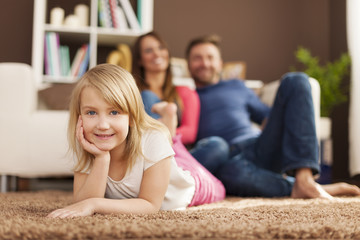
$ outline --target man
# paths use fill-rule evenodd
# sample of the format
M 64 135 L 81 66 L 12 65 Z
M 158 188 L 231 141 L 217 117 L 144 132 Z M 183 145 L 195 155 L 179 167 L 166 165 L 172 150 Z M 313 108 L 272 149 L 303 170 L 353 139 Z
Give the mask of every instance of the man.
M 218 136 L 224 138 L 230 146 L 230 159 L 224 163 L 219 164 L 216 169 L 208 169 L 219 178 L 225 186 L 228 194 L 240 196 L 258 196 L 269 197 L 290 196 L 296 198 L 322 198 L 331 199 L 333 195 L 343 194 L 360 195 L 360 191 L 358 187 L 343 183 L 321 186 L 316 183 L 313 176 L 319 173 L 318 154 L 318 147 L 315 129 L 313 104 L 308 76 L 303 73 L 289 73 L 284 75 L 272 109 L 262 104 L 255 94 L 237 79 L 226 81 L 221 81 L 222 61 L 218 38 L 214 35 L 195 39 L 189 43 L 186 53 L 190 73 L 195 81 L 201 104 L 198 141 L 211 136 Z M 262 123 L 263 131 L 256 130 L 252 126 L 251 121 Z M 203 163 L 206 168 L 208 164 L 214 166 L 214 163 Z

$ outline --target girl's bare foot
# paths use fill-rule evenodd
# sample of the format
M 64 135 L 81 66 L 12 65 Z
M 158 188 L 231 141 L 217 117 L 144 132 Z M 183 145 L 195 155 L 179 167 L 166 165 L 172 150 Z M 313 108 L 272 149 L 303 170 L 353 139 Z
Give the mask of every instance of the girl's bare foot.
M 177 121 L 177 108 L 176 104 L 163 101 L 164 102 L 160 102 L 153 105 L 152 110 L 155 113 L 159 114 L 162 117 L 158 120 L 162 122 L 168 127 L 168 128 L 172 137 L 176 135 Z
M 334 198 L 317 183 L 315 181 L 313 178 L 311 169 L 307 168 L 301 168 L 303 169 L 298 169 L 296 173 L 296 180 L 293 187 L 291 195 L 292 198 L 317 198 L 332 199 Z

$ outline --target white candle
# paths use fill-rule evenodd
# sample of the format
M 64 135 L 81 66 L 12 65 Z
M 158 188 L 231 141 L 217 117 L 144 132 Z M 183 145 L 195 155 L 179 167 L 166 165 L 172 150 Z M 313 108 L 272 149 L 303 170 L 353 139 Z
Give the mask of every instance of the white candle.
M 79 27 L 80 25 L 79 18 L 75 15 L 68 15 L 65 19 L 64 24 L 65 26 L 70 27 Z
M 83 4 L 79 4 L 75 6 L 74 12 L 76 16 L 77 16 L 79 20 L 80 26 L 88 26 L 89 11 L 89 7 L 87 5 Z
M 64 9 L 63 9 L 59 7 L 56 7 L 52 9 L 50 13 L 50 24 L 56 26 L 61 26 L 63 24 L 64 16 Z

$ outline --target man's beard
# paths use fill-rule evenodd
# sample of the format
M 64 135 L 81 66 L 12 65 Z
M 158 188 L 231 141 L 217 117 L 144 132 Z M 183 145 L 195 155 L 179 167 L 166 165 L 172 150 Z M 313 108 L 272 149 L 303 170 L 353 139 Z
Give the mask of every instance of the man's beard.
M 209 74 L 204 77 L 199 77 L 196 75 L 194 75 L 192 76 L 194 80 L 198 85 L 202 86 L 206 86 L 211 85 L 215 83 L 217 83 L 218 79 L 220 78 L 221 74 L 213 70 L 212 72 L 211 70 L 211 74 Z

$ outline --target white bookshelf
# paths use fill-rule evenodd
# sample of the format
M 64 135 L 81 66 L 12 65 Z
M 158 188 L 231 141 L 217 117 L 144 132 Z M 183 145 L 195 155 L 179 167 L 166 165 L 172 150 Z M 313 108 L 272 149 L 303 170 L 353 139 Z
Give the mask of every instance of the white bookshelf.
M 44 37 L 47 32 L 55 32 L 59 34 L 60 38 L 60 42 L 62 45 L 62 39 L 70 39 L 79 43 L 89 43 L 90 47 L 90 51 L 89 68 L 96 66 L 98 63 L 98 46 L 114 46 L 114 48 L 121 43 L 125 43 L 131 45 L 138 36 L 153 29 L 153 0 L 137 0 L 141 2 L 141 9 L 142 29 L 136 31 L 131 29 L 125 30 L 120 30 L 112 28 L 108 28 L 98 27 L 98 0 L 88 0 L 89 14 L 89 26 L 73 28 L 62 26 L 53 26 L 46 20 L 47 12 L 52 9 L 47 9 L 47 0 L 34 0 L 33 40 L 32 47 L 32 66 L 34 70 L 34 77 L 36 80 L 38 90 L 51 83 L 72 83 L 77 81 L 77 78 L 65 77 L 57 77 L 45 75 L 44 70 Z M 74 3 L 74 8 L 76 4 Z

